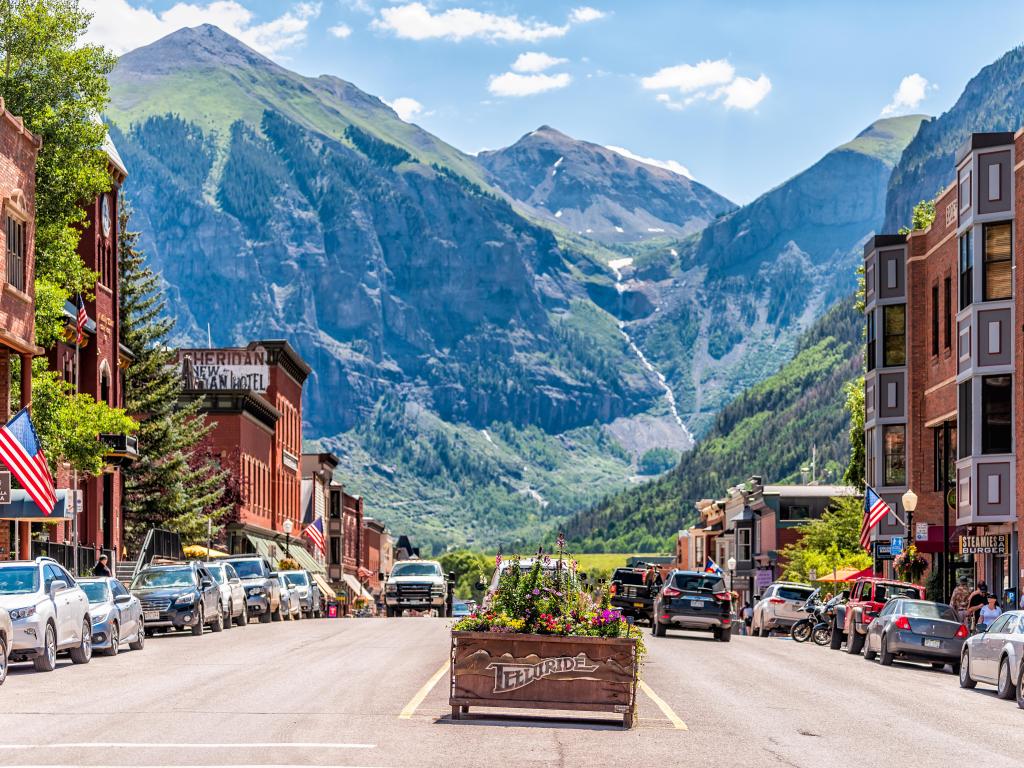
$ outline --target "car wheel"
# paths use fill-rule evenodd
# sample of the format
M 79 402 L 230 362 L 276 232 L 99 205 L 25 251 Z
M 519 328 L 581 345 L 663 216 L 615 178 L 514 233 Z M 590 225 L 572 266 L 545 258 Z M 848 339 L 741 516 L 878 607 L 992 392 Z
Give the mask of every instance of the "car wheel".
M 233 620 L 236 622 L 237 626 L 242 627 L 247 625 L 248 621 L 247 606 L 243 606 L 243 608 L 239 616 Z
M 205 618 L 203 606 L 201 604 L 198 608 L 198 616 L 195 624 L 191 629 L 192 636 L 200 636 L 203 634 L 205 623 Z
M 666 633 L 667 628 L 665 624 L 656 619 L 655 620 L 652 630 L 653 635 L 657 637 L 664 637 Z
M 865 660 L 872 661 L 877 657 L 877 652 L 869 650 L 870 648 L 870 643 L 869 638 L 866 637 L 863 646 L 863 656 Z
M 227 612 L 222 615 L 223 628 L 228 629 L 232 628 L 233 624 L 233 603 L 229 602 Z
M 129 643 L 129 648 L 134 651 L 140 651 L 144 649 L 145 639 L 147 633 L 144 627 L 144 622 L 140 618 L 136 639 Z
M 272 614 L 267 610 L 260 614 L 258 619 L 259 623 L 264 624 L 272 622 Z
M 0 636 L 0 686 L 6 680 L 9 662 L 8 657 L 8 645 L 6 639 L 2 636 Z
M 1019 708 L 1024 709 L 1024 661 L 1022 661 L 1018 674 L 1018 682 L 1016 688 L 1016 700 Z
M 279 603 L 278 607 L 274 612 L 272 616 L 272 620 L 276 622 L 284 621 L 284 617 L 281 604 Z
M 74 664 L 84 664 L 90 662 L 92 655 L 92 647 L 91 624 L 87 617 L 83 622 L 81 643 L 70 651 L 70 655 L 71 659 Z
M 894 660 L 894 655 L 888 651 L 887 643 L 887 639 L 885 635 L 882 635 L 880 642 L 880 649 L 879 653 L 881 666 L 891 666 Z
M 34 666 L 37 671 L 54 671 L 56 664 L 56 658 L 57 652 L 55 630 L 52 624 L 48 622 L 44 634 L 44 643 L 43 652 L 34 658 Z
M 731 627 L 720 630 L 716 639 L 722 642 L 730 642 L 732 632 Z
M 110 646 L 105 655 L 112 656 L 116 656 L 119 651 L 120 640 L 119 627 L 118 623 L 116 621 L 111 624 L 110 641 Z
M 853 655 L 861 653 L 862 651 L 865 636 L 854 630 L 852 630 L 847 639 L 847 652 Z
M 962 656 L 959 672 L 959 683 L 961 688 L 972 689 L 976 687 L 976 681 L 970 676 L 969 659 L 969 653 L 965 650 Z
M 216 633 L 223 631 L 224 627 L 224 618 L 222 612 L 218 611 L 218 614 L 215 620 L 210 622 L 210 626 L 213 632 Z
M 844 639 L 844 633 L 834 621 L 833 623 L 832 633 L 829 646 L 833 650 L 840 650 Z
M 1000 662 L 996 692 L 998 698 L 1003 699 L 1010 699 L 1014 697 L 1014 689 L 1008 660 L 1004 657 Z

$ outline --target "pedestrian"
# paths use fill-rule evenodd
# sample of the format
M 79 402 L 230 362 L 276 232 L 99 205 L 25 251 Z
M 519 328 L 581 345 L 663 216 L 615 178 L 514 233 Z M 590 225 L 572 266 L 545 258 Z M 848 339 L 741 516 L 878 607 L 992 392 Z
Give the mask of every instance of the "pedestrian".
M 987 629 L 1002 613 L 1001 609 L 998 605 L 997 596 L 994 594 L 988 594 L 986 598 L 987 600 L 987 605 L 981 607 L 978 613 L 979 617 L 978 622 L 978 626 L 979 630 L 983 628 Z
M 750 634 L 749 633 L 752 621 L 752 617 L 753 613 L 751 603 L 748 601 L 741 610 L 740 615 L 740 633 L 745 636 Z
M 112 574 L 107 563 L 108 559 L 106 554 L 101 554 L 92 571 L 93 576 L 98 577 L 110 577 Z
M 659 590 L 663 583 L 663 580 L 659 568 L 654 564 L 649 564 L 647 571 L 644 578 L 645 585 L 649 587 L 653 591 Z
M 961 577 L 958 585 L 953 591 L 950 598 L 950 604 L 956 615 L 958 620 L 962 622 L 966 620 L 966 613 L 971 593 L 967 577 Z
M 966 615 L 969 627 L 973 630 L 977 627 L 978 613 L 986 601 L 987 591 L 987 584 L 982 580 L 971 594 L 969 595 Z

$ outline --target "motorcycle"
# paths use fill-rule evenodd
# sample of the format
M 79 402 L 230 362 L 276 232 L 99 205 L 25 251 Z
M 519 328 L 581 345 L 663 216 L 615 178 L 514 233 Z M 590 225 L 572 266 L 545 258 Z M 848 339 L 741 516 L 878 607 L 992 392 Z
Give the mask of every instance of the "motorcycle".
M 811 637 L 815 644 L 821 646 L 830 645 L 832 633 L 835 623 L 836 607 L 845 601 L 843 595 L 839 594 L 816 608 L 814 612 L 817 622 L 811 630 Z
M 807 613 L 807 616 L 798 620 L 793 625 L 790 631 L 790 635 L 793 640 L 799 644 L 811 639 L 813 629 L 818 622 L 815 612 L 815 608 L 819 605 L 818 596 L 821 589 L 816 589 L 807 599 L 802 607 L 798 609 L 800 612 Z

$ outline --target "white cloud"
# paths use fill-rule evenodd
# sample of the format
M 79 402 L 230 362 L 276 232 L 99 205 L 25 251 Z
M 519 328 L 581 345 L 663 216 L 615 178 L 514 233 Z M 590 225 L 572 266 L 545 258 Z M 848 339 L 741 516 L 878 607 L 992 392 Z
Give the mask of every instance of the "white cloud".
M 542 52 L 526 52 L 519 55 L 511 67 L 514 71 L 522 73 L 534 73 L 541 72 L 554 66 L 567 63 L 568 59 L 554 57 Z
M 884 107 L 881 112 L 881 117 L 887 117 L 909 113 L 918 107 L 930 91 L 935 90 L 939 87 L 931 83 L 919 73 L 913 73 L 903 77 L 889 104 Z
M 568 73 L 548 74 L 537 74 L 525 75 L 512 72 L 506 72 L 500 75 L 492 76 L 487 89 L 496 96 L 519 97 L 527 96 L 567 87 L 571 82 L 571 77 Z
M 348 26 L 344 24 L 339 24 L 329 28 L 328 31 L 333 37 L 340 39 L 348 38 L 352 34 L 352 29 Z
M 393 33 L 396 37 L 414 40 L 445 39 L 457 42 L 470 38 L 477 38 L 493 41 L 512 41 L 535 42 L 542 39 L 565 36 L 569 28 L 568 24 L 560 26 L 532 20 L 521 20 L 515 15 L 505 16 L 463 8 L 453 8 L 434 14 L 422 3 L 416 2 L 382 9 L 372 25 L 375 29 Z
M 255 23 L 253 12 L 235 0 L 211 0 L 205 3 L 179 2 L 164 11 L 157 12 L 125 0 L 83 0 L 83 8 L 94 15 L 85 36 L 88 42 L 101 44 L 119 54 L 133 48 L 148 44 L 182 27 L 193 27 L 208 23 L 219 27 L 265 55 L 272 56 L 288 48 L 304 42 L 309 23 L 319 15 L 321 6 L 320 2 L 297 2 L 281 15 L 266 22 Z
M 400 97 L 391 102 L 385 101 L 398 115 L 404 122 L 409 122 L 414 118 L 424 113 L 423 105 L 418 101 L 410 97 Z
M 651 75 L 641 78 L 641 85 L 644 89 L 663 91 L 656 96 L 656 100 L 670 109 L 681 110 L 698 100 L 720 101 L 728 108 L 748 110 L 755 108 L 768 94 L 772 87 L 770 79 L 763 73 L 756 79 L 744 76 L 737 76 L 734 66 L 726 59 L 700 61 L 696 64 L 683 64 L 663 68 Z M 674 98 L 667 92 L 675 91 L 684 98 Z
M 570 13 L 569 20 L 573 23 L 586 23 L 604 18 L 608 15 L 604 12 L 588 6 L 574 8 Z
M 687 168 L 677 161 L 673 160 L 660 160 L 639 155 L 634 153 L 627 149 L 618 146 L 608 145 L 606 149 L 633 160 L 649 165 L 664 169 L 693 180 L 693 176 Z

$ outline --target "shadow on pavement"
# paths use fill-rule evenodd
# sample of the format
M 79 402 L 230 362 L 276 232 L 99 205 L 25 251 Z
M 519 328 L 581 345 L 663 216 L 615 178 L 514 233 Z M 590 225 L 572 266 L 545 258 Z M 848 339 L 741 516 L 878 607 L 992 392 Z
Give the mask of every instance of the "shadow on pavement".
M 457 726 L 493 726 L 502 727 L 545 728 L 623 731 L 621 719 L 615 720 L 577 717 L 561 718 L 546 716 L 512 715 L 492 713 L 476 714 L 471 712 L 462 714 L 460 720 L 453 720 L 449 715 L 436 718 L 434 724 Z

